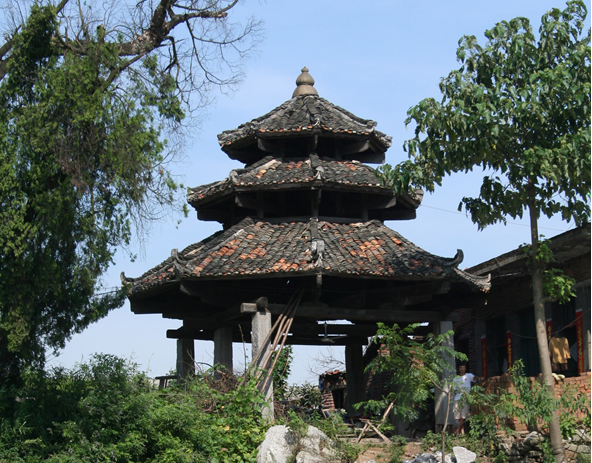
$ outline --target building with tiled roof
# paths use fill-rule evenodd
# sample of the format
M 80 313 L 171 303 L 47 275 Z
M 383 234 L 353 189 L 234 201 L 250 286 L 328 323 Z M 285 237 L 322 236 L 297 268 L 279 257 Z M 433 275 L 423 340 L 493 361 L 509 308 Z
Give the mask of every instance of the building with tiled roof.
M 453 309 L 489 290 L 488 278 L 471 275 L 458 269 L 463 252 L 449 258 L 436 256 L 420 248 L 385 225 L 384 220 L 412 220 L 422 199 L 422 191 L 411 191 L 405 195 L 396 195 L 381 183 L 368 163 L 382 163 L 392 138 L 376 130 L 376 122 L 358 117 L 318 96 L 313 80 L 304 67 L 292 98 L 267 114 L 217 136 L 222 149 L 229 157 L 244 163 L 244 167 L 232 170 L 227 179 L 190 189 L 188 203 L 196 209 L 199 219 L 217 221 L 223 226 L 221 231 L 181 251 L 173 250 L 170 257 L 138 278 L 121 277 L 131 285 L 129 296 L 134 313 L 155 313 L 184 321 L 180 329 L 168 331 L 167 336 L 190 342 L 195 339 L 215 340 L 215 350 L 227 352 L 229 342 L 251 341 L 253 315 L 240 309 L 247 303 L 258 301 L 257 309 L 274 317 L 283 310 L 296 290 L 302 291 L 302 299 L 295 315 L 288 341 L 293 344 L 320 344 L 330 341 L 358 352 L 376 330 L 376 322 L 398 323 L 421 322 L 437 323 L 451 319 Z M 342 322 L 325 325 L 328 320 Z

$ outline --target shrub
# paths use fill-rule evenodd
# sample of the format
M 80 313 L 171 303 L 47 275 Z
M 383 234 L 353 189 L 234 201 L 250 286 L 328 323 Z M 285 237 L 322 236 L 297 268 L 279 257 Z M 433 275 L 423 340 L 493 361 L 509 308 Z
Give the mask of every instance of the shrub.
M 135 364 L 110 355 L 95 355 L 88 363 L 79 365 L 72 370 L 54 369 L 47 373 L 32 373 L 25 376 L 25 384 L 21 389 L 7 388 L 0 390 L 0 462 L 51 462 L 55 463 L 88 461 L 123 462 L 230 462 L 255 461 L 257 445 L 264 439 L 265 427 L 259 412 L 264 401 L 253 382 L 238 382 L 237 387 L 224 393 L 213 388 L 210 373 L 204 373 L 185 383 L 169 389 L 157 390 L 146 376 L 139 372 Z

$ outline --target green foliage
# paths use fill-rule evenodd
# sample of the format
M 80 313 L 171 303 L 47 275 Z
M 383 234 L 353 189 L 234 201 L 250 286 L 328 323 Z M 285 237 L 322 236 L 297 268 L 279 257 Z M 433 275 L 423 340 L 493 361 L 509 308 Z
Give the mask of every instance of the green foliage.
M 576 296 L 574 289 L 575 279 L 568 276 L 561 269 L 553 268 L 546 268 L 549 263 L 554 262 L 553 252 L 550 247 L 550 242 L 541 235 L 540 239 L 537 246 L 537 254 L 534 260 L 545 268 L 543 275 L 543 288 L 544 296 L 552 300 L 561 303 L 567 303 L 571 298 Z M 524 243 L 521 247 L 523 251 L 526 263 L 530 267 L 533 261 L 532 257 L 532 246 Z
M 531 429 L 535 429 L 541 424 L 550 420 L 552 413 L 556 406 L 554 398 L 550 396 L 547 388 L 539 381 L 532 381 L 530 378 L 523 375 L 523 367 L 522 363 L 519 359 L 509 371 L 516 391 L 516 394 L 505 391 L 500 397 L 500 401 L 496 408 L 501 419 L 514 417 Z
M 591 406 L 590 401 L 586 395 L 580 393 L 573 387 L 565 388 L 563 393 L 557 400 L 557 407 L 560 413 L 559 417 L 561 433 L 564 438 L 574 437 L 576 429 L 586 429 L 589 433 L 591 429 L 590 423 L 591 411 Z
M 583 36 L 587 11 L 583 1 L 569 1 L 565 10 L 553 9 L 543 16 L 538 39 L 533 33 L 529 20 L 523 17 L 501 22 L 486 32 L 487 42 L 483 47 L 474 36 L 465 36 L 459 42 L 457 57 L 462 66 L 441 81 L 440 88 L 443 97 L 441 103 L 429 97 L 409 110 L 406 124 L 415 123 L 415 137 L 404 144 L 410 159 L 393 168 L 385 166 L 381 171 L 382 180 L 400 193 L 408 191 L 411 185 L 433 191 L 436 185 L 441 185 L 443 177 L 456 172 L 468 172 L 479 166 L 486 172 L 478 198 L 464 197 L 458 208 L 465 208 L 480 228 L 498 222 L 505 222 L 507 216 L 521 218 L 527 204 L 548 217 L 560 213 L 564 220 L 575 220 L 578 224 L 590 220 L 590 207 L 586 198 L 591 186 L 590 138 L 590 30 Z
M 543 15 L 538 37 L 534 35 L 529 20 L 521 17 L 499 23 L 484 33 L 488 41 L 482 47 L 474 36 L 465 36 L 458 42 L 457 59 L 462 65 L 440 82 L 441 103 L 430 97 L 409 109 L 406 124 L 415 124 L 415 136 L 404 145 L 410 159 L 396 166 L 379 169 L 378 176 L 399 195 L 409 193 L 412 186 L 434 191 L 436 185 L 441 185 L 443 178 L 454 173 L 466 173 L 479 166 L 485 174 L 478 197 L 463 197 L 458 207 L 467 211 L 480 230 L 492 224 L 522 217 L 528 211 L 534 257 L 538 256 L 538 221 L 541 216 L 551 217 L 559 213 L 566 222 L 572 220 L 578 225 L 590 221 L 591 159 L 591 66 L 590 29 L 585 33 L 587 10 L 583 0 L 568 1 L 564 11 L 555 8 Z M 532 269 L 534 315 L 537 323 L 544 323 L 543 273 L 545 265 L 533 258 Z M 556 272 L 547 274 L 546 289 L 559 298 L 568 297 L 570 283 Z M 557 415 L 553 413 L 549 422 L 552 445 L 559 461 L 564 457 Z M 544 332 L 539 331 L 537 335 L 545 381 L 550 385 L 552 380 Z
M 470 424 L 470 438 L 482 444 L 478 447 L 482 454 L 495 455 L 499 453 L 498 429 L 511 432 L 507 420 L 516 418 L 530 429 L 544 429 L 544 425 L 548 422 L 554 409 L 559 411 L 560 427 L 563 438 L 568 438 L 574 435 L 576 429 L 581 428 L 590 430 L 590 403 L 587 397 L 579 393 L 573 388 L 566 388 L 557 400 L 550 396 L 548 390 L 540 381 L 524 376 L 522 363 L 519 359 L 510 370 L 510 375 L 516 392 L 510 392 L 504 389 L 500 389 L 495 393 L 487 393 L 483 387 L 475 385 L 465 397 L 472 409 L 472 413 L 468 420 Z M 554 461 L 548 439 L 542 448 L 545 453 L 547 461 Z
M 294 385 L 288 386 L 286 396 L 290 399 L 290 403 L 294 404 L 298 407 L 306 409 L 317 409 L 322 406 L 323 399 L 321 390 L 315 384 L 305 383 L 300 385 Z
M 0 462 L 55 462 L 88 461 L 125 462 L 240 462 L 255 461 L 257 447 L 264 437 L 265 425 L 261 420 L 260 409 L 263 399 L 252 382 L 242 383 L 233 391 L 222 393 L 213 388 L 211 378 L 203 374 L 181 387 L 157 391 L 146 376 L 138 372 L 135 365 L 112 356 L 102 355 L 93 357 L 88 364 L 79 365 L 71 372 L 58 368 L 46 375 L 35 372 L 27 373 L 23 388 L 5 387 L 0 390 Z
M 293 348 L 290 344 L 289 346 L 284 346 L 280 352 L 279 350 L 279 356 L 274 368 L 272 377 L 274 390 L 274 396 L 276 400 L 281 400 L 287 398 L 288 390 L 288 385 L 287 380 L 291 370 L 291 364 L 293 360 Z M 278 357 L 278 351 L 276 350 L 273 354 L 271 360 L 272 365 L 277 355 Z
M 24 365 L 42 368 L 46 349 L 58 350 L 74 334 L 123 304 L 126 288 L 104 292 L 99 279 L 110 265 L 117 247 L 129 244 L 133 226 L 155 217 L 176 203 L 180 189 L 166 169 L 167 145 L 161 134 L 164 124 L 177 125 L 183 117 L 173 78 L 158 71 L 154 57 L 146 57 L 141 64 L 149 78 L 130 71 L 124 79 L 119 72 L 122 62 L 113 43 L 104 42 L 100 35 L 89 35 L 85 55 L 57 49 L 55 40 L 59 26 L 54 7 L 33 6 L 27 22 L 15 36 L 7 66 L 8 74 L 0 82 L 0 207 L 0 385 L 16 381 Z
M 431 333 L 420 341 L 413 338 L 413 333 L 418 325 L 413 324 L 401 329 L 396 323 L 392 328 L 379 322 L 374 342 L 381 346 L 381 351 L 367 366 L 366 371 L 371 371 L 375 373 L 386 372 L 396 372 L 391 378 L 382 400 L 372 400 L 359 404 L 368 412 L 378 414 L 386 408 L 392 401 L 394 415 L 406 420 L 414 420 L 418 415 L 418 409 L 430 396 L 432 388 L 443 386 L 441 377 L 451 366 L 445 358 L 456 358 L 462 361 L 467 360 L 465 355 L 443 345 L 454 333 L 450 332 L 436 336 Z
M 403 437 L 395 434 L 392 438 L 393 444 L 389 447 L 390 455 L 389 463 L 401 463 L 404 459 L 406 448 L 407 440 Z
M 491 455 L 495 456 L 498 452 L 499 447 L 498 426 L 498 415 L 494 412 L 495 408 L 499 402 L 499 397 L 497 394 L 489 393 L 480 385 L 476 385 L 471 388 L 469 394 L 464 394 L 461 400 L 467 402 L 471 407 L 471 414 L 468 419 L 469 425 L 469 436 L 472 441 L 478 444 L 473 447 L 478 449 L 480 454 L 485 455 Z

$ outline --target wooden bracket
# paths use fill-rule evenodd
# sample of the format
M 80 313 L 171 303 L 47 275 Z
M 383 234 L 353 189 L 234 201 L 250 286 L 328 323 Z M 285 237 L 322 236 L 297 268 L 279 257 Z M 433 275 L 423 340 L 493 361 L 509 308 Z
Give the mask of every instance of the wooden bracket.
M 255 302 L 247 303 L 242 303 L 240 307 L 240 313 L 255 313 L 259 311 L 265 311 L 268 307 L 268 297 L 259 297 Z

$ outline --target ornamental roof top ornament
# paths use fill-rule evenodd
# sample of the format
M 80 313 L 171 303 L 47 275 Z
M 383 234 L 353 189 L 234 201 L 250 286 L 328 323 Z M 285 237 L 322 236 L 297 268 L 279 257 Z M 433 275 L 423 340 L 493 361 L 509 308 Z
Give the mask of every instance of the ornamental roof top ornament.
M 303 67 L 300 74 L 296 80 L 297 86 L 293 93 L 292 98 L 300 95 L 318 95 L 318 93 L 314 87 L 314 81 L 313 77 L 309 73 L 309 68 Z

